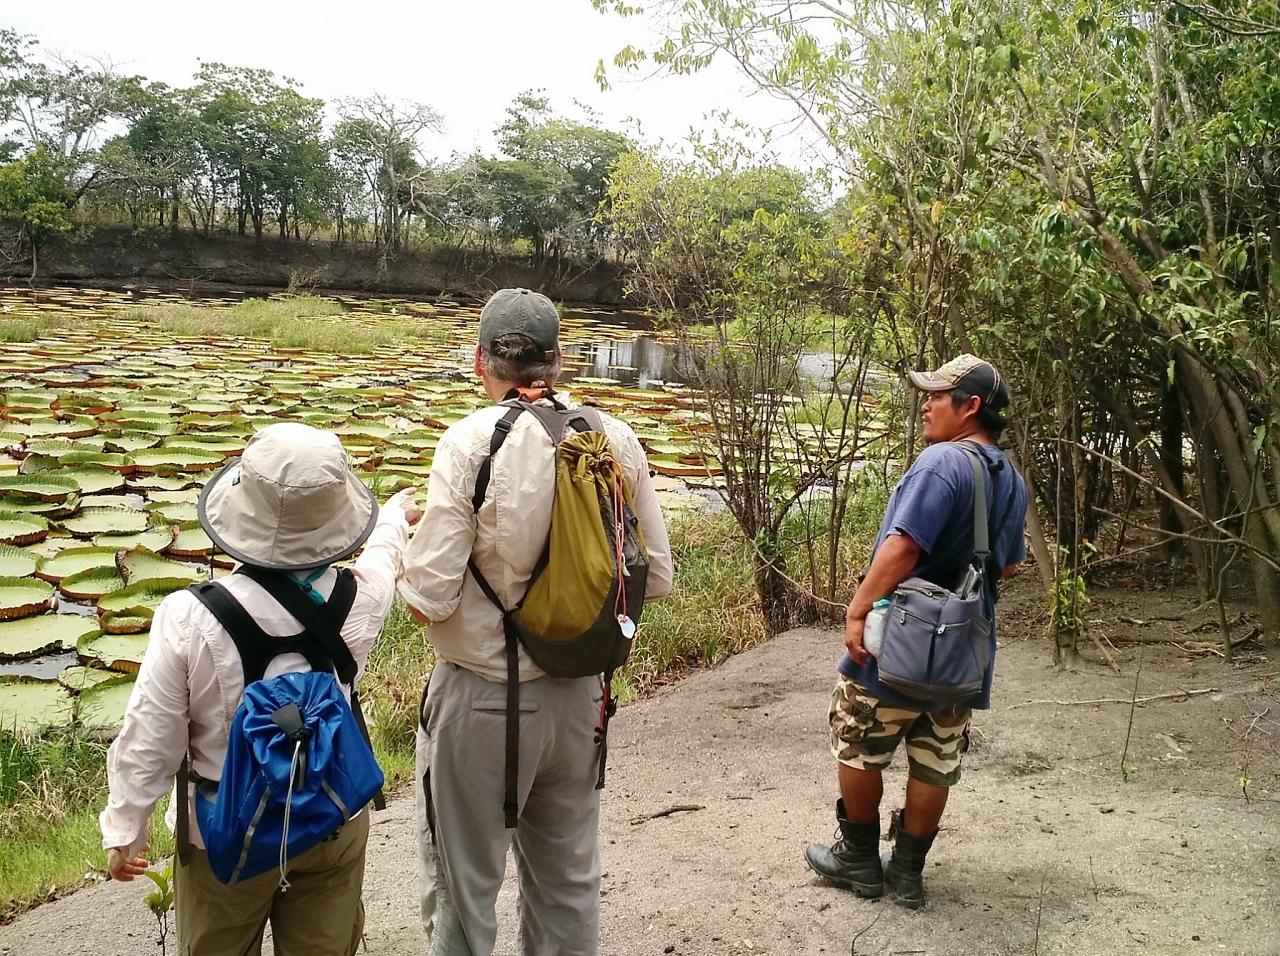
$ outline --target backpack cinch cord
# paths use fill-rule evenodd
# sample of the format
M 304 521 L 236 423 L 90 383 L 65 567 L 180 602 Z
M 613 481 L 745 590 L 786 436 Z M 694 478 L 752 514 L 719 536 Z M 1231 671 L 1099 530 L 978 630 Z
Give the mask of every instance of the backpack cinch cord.
M 286 875 L 287 865 L 287 850 L 291 816 L 292 799 L 294 792 L 296 775 L 299 764 L 303 739 L 297 739 L 291 763 L 285 803 L 281 844 L 279 860 L 280 880 L 279 887 L 283 893 L 291 887 Z

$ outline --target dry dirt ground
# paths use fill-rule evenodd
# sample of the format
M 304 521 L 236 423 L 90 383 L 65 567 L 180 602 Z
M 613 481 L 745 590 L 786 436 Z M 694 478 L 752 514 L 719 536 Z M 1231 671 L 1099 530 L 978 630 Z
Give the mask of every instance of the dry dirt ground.
M 997 707 L 975 718 L 974 744 L 927 870 L 930 905 L 914 913 L 884 901 L 864 901 L 818 882 L 801 862 L 804 843 L 832 835 L 835 773 L 825 745 L 825 710 L 841 636 L 831 631 L 797 630 L 624 709 L 617 720 L 603 820 L 602 952 L 609 954 L 885 954 L 891 956 L 1174 954 L 1280 955 L 1280 668 L 1276 654 L 1248 644 L 1238 665 L 1164 645 L 1113 651 L 1120 674 L 1097 661 L 1072 673 L 1053 672 L 1034 614 L 1034 589 L 1027 580 L 1002 603 L 1005 642 L 998 661 Z M 104 956 L 157 952 L 141 883 L 101 885 L 39 908 L 0 930 L 0 953 L 24 956 L 83 953 Z M 403 793 L 375 820 L 366 885 L 368 953 L 423 953 L 417 914 L 411 794 Z M 1109 635 L 1190 628 L 1188 604 L 1167 593 L 1116 589 L 1099 594 L 1089 613 Z M 505 928 L 498 952 L 514 953 L 514 890 L 508 885 L 500 902 Z M 895 765 L 886 793 L 900 794 L 905 769 Z M 1129 710 L 1136 677 L 1138 698 L 1162 696 Z M 654 816 L 681 804 L 699 809 Z

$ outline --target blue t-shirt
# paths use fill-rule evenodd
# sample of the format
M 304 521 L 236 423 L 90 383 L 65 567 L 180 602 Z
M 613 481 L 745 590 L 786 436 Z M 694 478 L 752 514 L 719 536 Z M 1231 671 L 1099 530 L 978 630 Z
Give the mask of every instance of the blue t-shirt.
M 973 555 L 973 473 L 970 457 L 955 443 L 943 442 L 929 446 L 913 464 L 892 493 L 876 542 L 876 551 L 892 532 L 908 535 L 921 549 L 921 559 L 911 574 L 949 588 L 956 587 Z M 1024 481 L 1001 451 L 992 445 L 976 445 L 988 465 L 987 497 L 989 521 L 993 532 L 991 543 L 993 574 L 988 575 L 989 596 L 994 610 L 996 580 L 1002 569 L 1025 559 L 1024 531 L 1027 493 Z M 902 695 L 879 681 L 877 661 L 871 657 L 865 665 L 856 665 L 846 652 L 838 670 L 889 703 L 924 710 L 936 706 Z M 993 612 L 990 641 L 992 666 L 988 669 L 981 694 L 969 703 L 977 709 L 989 708 L 995 656 L 996 630 Z

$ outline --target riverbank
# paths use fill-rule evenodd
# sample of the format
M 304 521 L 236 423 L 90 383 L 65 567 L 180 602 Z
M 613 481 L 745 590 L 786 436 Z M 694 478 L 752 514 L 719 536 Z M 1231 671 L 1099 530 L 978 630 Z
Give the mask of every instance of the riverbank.
M 140 236 L 122 227 L 97 227 L 74 240 L 50 245 L 41 251 L 37 281 L 83 283 L 150 282 L 195 290 L 213 284 L 281 289 L 374 290 L 388 294 L 447 295 L 482 298 L 499 287 L 524 287 L 541 291 L 557 301 L 616 307 L 623 303 L 625 272 L 614 263 L 534 262 L 524 258 L 480 254 L 470 251 L 401 252 L 388 261 L 372 248 L 319 241 L 312 242 L 219 235 Z M 0 280 L 25 283 L 30 275 L 29 261 L 10 263 Z

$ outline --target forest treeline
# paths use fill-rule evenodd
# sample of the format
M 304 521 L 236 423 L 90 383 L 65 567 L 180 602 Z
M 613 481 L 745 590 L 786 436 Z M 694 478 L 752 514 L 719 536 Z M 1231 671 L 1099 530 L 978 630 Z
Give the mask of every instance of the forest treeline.
M 305 95 L 296 82 L 264 70 L 203 62 L 187 87 L 173 87 L 121 72 L 106 60 L 75 60 L 49 53 L 33 38 L 0 29 L 0 218 L 13 225 L 7 246 L 11 256 L 38 256 L 39 246 L 85 224 L 122 224 L 142 233 L 227 233 L 291 242 L 316 238 L 371 247 L 384 257 L 432 243 L 489 252 L 518 250 L 538 260 L 599 259 L 607 239 L 597 218 L 607 171 L 633 145 L 625 135 L 601 127 L 590 114 L 578 119 L 561 116 L 538 90 L 517 95 L 496 134 L 500 155 L 434 156 L 430 146 L 445 120 L 431 105 L 374 95 L 329 103 Z

